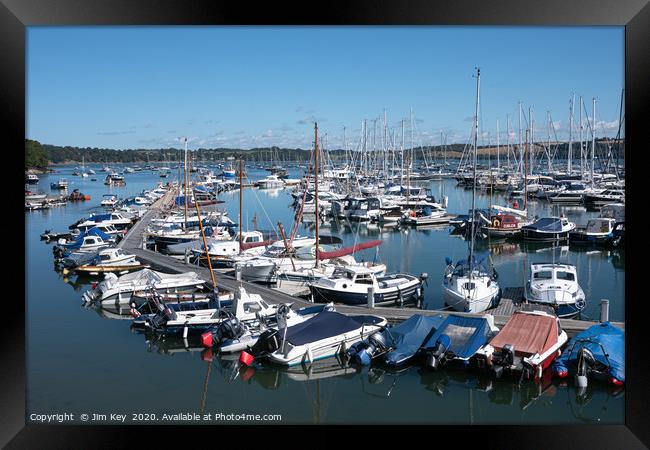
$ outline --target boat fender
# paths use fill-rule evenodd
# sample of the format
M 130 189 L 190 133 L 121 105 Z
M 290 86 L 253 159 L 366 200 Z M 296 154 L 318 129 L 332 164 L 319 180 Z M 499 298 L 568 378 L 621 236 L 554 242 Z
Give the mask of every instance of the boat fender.
M 212 338 L 213 338 L 212 333 L 213 332 L 209 331 L 204 333 L 201 336 L 201 344 L 206 348 L 211 348 L 213 343 Z
M 311 349 L 309 345 L 307 345 L 307 347 L 305 355 L 309 363 L 312 363 L 313 361 L 313 354 Z
M 249 353 L 243 350 L 240 354 L 239 360 L 240 364 L 247 366 L 251 365 L 255 358 Z
M 619 380 L 618 379 L 614 377 L 610 377 L 609 380 L 610 384 L 617 386 L 621 386 L 625 383 L 623 381 Z

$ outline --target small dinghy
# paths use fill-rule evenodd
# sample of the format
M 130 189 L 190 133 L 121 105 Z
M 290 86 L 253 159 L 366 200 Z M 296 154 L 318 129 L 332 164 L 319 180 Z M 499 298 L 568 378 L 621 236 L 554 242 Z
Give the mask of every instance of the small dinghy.
M 323 311 L 305 322 L 278 330 L 273 330 L 263 333 L 249 352 L 241 352 L 240 361 L 248 366 L 256 358 L 264 358 L 274 363 L 286 366 L 291 366 L 302 363 L 307 363 L 345 353 L 350 346 L 364 339 L 382 329 L 388 323 L 384 317 L 370 315 L 346 316 L 337 312 Z
M 504 372 L 520 373 L 521 378 L 532 378 L 537 381 L 541 380 L 543 372 L 554 360 L 560 353 L 560 348 L 566 343 L 568 338 L 566 332 L 561 329 L 559 319 L 554 315 L 541 311 L 516 311 L 502 329 L 491 342 L 477 353 L 476 362 L 479 369 L 487 370 L 496 378 L 500 378 Z
M 469 317 L 452 314 L 447 317 L 437 330 L 422 346 L 426 356 L 425 361 L 425 366 L 432 369 L 436 369 L 442 366 L 453 366 L 468 367 L 478 351 L 484 348 L 491 339 L 499 330 L 494 324 L 493 315 L 486 314 L 481 317 Z
M 600 381 L 604 381 L 616 386 L 625 385 L 625 332 L 607 322 L 604 322 L 593 326 L 573 337 L 569 342 L 564 352 L 553 364 L 554 375 L 563 378 L 570 376 L 575 376 L 578 387 L 586 387 L 588 378 Z
M 430 336 L 441 326 L 445 319 L 442 315 L 430 316 L 415 314 L 405 321 L 401 323 L 374 334 L 367 339 L 352 346 L 348 351 L 348 356 L 354 361 L 362 365 L 370 364 L 372 359 L 391 367 L 396 367 L 404 365 L 416 356 Z

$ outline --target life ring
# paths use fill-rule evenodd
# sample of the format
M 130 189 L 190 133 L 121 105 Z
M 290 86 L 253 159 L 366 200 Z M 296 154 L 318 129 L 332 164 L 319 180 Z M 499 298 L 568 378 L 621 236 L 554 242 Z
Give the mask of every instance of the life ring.
M 495 218 L 492 223 L 493 227 L 495 228 L 499 228 L 501 224 L 501 221 L 497 218 Z

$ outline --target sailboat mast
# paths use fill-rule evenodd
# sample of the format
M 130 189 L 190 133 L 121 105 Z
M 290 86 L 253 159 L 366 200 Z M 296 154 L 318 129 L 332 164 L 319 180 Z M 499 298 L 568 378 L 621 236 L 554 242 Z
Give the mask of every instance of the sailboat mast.
M 592 190 L 594 187 L 594 167 L 595 145 L 595 126 L 596 120 L 595 122 L 596 106 L 596 99 L 595 96 L 592 100 L 592 137 L 591 160 L 591 165 L 590 169 L 591 173 L 591 184 Z
M 185 150 L 184 154 L 185 162 L 184 160 L 185 165 L 184 178 L 185 193 L 184 200 L 185 228 L 187 228 L 188 203 L 188 195 L 187 197 L 188 189 L 188 180 L 187 173 L 188 167 L 187 141 L 187 137 L 184 138 L 185 144 Z
M 572 170 L 572 137 L 573 121 L 573 117 L 574 99 L 575 95 L 574 93 L 570 101 L 569 134 L 568 152 L 567 165 L 567 173 L 570 174 Z
M 524 181 L 524 210 L 526 210 L 527 206 L 527 198 L 528 196 L 527 191 L 527 187 L 528 165 L 528 161 L 527 157 L 528 149 L 528 134 L 529 132 L 527 128 L 526 132 L 525 151 L 524 162 L 525 160 Z
M 318 129 L 316 121 L 315 124 L 315 188 L 315 196 L 314 200 L 315 204 L 315 230 L 316 248 L 315 252 L 316 260 L 316 268 L 320 267 L 319 266 L 319 257 L 320 253 L 319 246 L 319 220 L 318 197 L 318 180 L 319 160 L 318 137 Z
M 240 187 L 239 191 L 239 254 L 243 253 L 242 252 L 243 233 L 242 216 L 243 191 L 243 180 L 242 182 L 243 174 L 243 160 L 244 159 L 240 158 L 239 171 L 239 183 Z
M 474 142 L 474 154 L 473 175 L 472 198 L 471 234 L 471 238 L 469 260 L 469 279 L 471 284 L 473 265 L 473 257 L 474 237 L 476 217 L 475 210 L 476 186 L 477 149 L 477 143 L 479 124 L 480 81 L 480 68 L 477 68 L 477 91 L 476 98 L 475 119 Z

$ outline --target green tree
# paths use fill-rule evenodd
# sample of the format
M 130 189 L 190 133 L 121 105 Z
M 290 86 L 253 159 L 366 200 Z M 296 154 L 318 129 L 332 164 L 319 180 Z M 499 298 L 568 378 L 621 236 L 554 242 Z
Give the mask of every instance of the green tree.
M 37 141 L 26 139 L 25 142 L 25 169 L 28 169 L 40 167 L 46 167 L 48 164 L 48 157 L 46 152 L 42 145 Z

